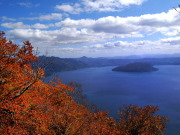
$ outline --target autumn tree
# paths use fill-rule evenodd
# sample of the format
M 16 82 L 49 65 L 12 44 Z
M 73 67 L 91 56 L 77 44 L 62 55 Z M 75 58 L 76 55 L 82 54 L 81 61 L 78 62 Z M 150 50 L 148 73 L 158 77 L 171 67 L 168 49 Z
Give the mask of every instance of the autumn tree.
M 37 57 L 33 55 L 33 47 L 32 47 L 30 42 L 27 41 L 23 43 L 24 45 L 20 47 L 20 46 L 15 44 L 11 41 L 6 39 L 4 36 L 5 33 L 2 31 L 0 31 L 0 121 L 1 119 L 0 128 L 2 129 L 6 128 L 7 131 L 8 129 L 9 124 L 11 126 L 15 125 L 16 121 L 15 115 L 18 114 L 23 107 L 19 107 L 22 105 L 23 106 L 20 102 L 20 97 L 27 91 L 31 91 L 36 89 L 35 84 L 40 82 L 40 79 L 43 75 L 43 71 L 40 67 L 36 70 L 32 70 L 30 62 L 33 61 L 38 61 Z
M 168 121 L 168 119 L 164 116 L 155 115 L 155 114 L 158 110 L 158 107 L 155 107 L 150 105 L 143 108 L 134 105 L 130 105 L 130 106 L 122 108 L 120 112 L 119 110 L 118 116 L 119 114 L 118 122 L 117 127 L 118 125 L 118 129 L 123 133 L 120 134 L 125 135 L 163 135 L 166 128 L 165 125 Z
M 38 79 L 42 77 L 43 73 L 42 69 L 33 70 L 32 71 L 30 62 L 33 61 L 38 61 L 37 57 L 33 55 L 32 50 L 33 52 L 33 47 L 32 47 L 30 42 L 24 42 L 22 48 L 17 45 L 12 43 L 12 41 L 7 40 L 4 36 L 3 38 L 4 33 L 0 31 L 0 85 L 0 102 L 4 101 L 5 100 L 13 100 L 17 98 L 22 95 L 25 91 L 29 90 L 30 88 L 34 83 L 38 81 Z
M 0 134 L 6 135 L 13 134 L 30 134 L 34 135 L 39 134 L 45 134 L 49 135 L 54 134 L 93 134 L 102 132 L 106 134 L 110 134 L 116 131 L 111 129 L 108 119 L 113 119 L 108 117 L 103 112 L 95 113 L 89 110 L 83 105 L 77 103 L 68 93 L 74 89 L 69 86 L 62 84 L 60 79 L 58 79 L 50 84 L 46 84 L 40 80 L 42 79 L 44 73 L 42 68 L 37 68 L 36 70 L 32 69 L 31 61 L 37 61 L 38 59 L 33 53 L 33 48 L 30 42 L 24 42 L 23 46 L 16 45 L 11 41 L 7 40 L 4 36 L 5 33 L 1 31 L 0 34 L 0 100 Z

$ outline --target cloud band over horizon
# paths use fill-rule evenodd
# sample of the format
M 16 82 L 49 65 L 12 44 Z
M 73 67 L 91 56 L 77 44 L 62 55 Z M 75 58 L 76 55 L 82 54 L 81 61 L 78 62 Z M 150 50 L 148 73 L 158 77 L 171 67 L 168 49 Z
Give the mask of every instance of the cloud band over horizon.
M 150 52 L 154 54 L 157 53 L 178 53 L 177 48 L 180 48 L 180 14 L 173 9 L 164 12 L 153 14 L 144 14 L 137 16 L 130 16 L 122 17 L 118 15 L 114 16 L 108 16 L 100 17 L 96 19 L 83 17 L 79 19 L 73 19 L 70 14 L 80 14 L 83 12 L 89 12 L 88 9 L 92 12 L 98 11 L 101 12 L 115 12 L 118 4 L 119 9 L 133 5 L 140 5 L 146 0 L 131 0 L 127 1 L 117 0 L 108 0 L 102 1 L 98 0 L 94 1 L 88 0 L 81 0 L 80 3 L 55 5 L 54 9 L 63 11 L 69 13 L 69 15 L 64 13 L 52 12 L 48 14 L 42 14 L 38 17 L 24 17 L 14 18 L 6 16 L 2 16 L 1 19 L 2 20 L 1 27 L 4 28 L 7 35 L 11 40 L 15 40 L 22 41 L 29 40 L 36 47 L 37 47 L 44 52 L 49 50 L 50 54 L 62 57 L 78 57 L 84 55 L 96 57 L 99 55 L 103 55 L 108 56 L 108 51 L 113 52 L 113 55 L 130 55 L 133 53 L 133 49 L 137 54 L 145 54 Z M 26 6 L 27 8 L 31 8 L 29 3 L 29 6 L 24 4 L 18 4 L 21 6 Z M 61 50 L 63 52 L 58 54 Z M 87 5 L 83 4 L 87 2 Z M 36 7 L 39 7 L 38 3 Z M 152 36 L 155 39 L 151 39 Z

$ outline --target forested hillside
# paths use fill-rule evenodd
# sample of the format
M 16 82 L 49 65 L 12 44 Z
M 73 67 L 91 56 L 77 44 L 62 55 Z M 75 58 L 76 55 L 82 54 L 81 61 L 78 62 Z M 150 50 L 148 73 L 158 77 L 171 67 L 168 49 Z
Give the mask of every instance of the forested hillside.
M 33 48 L 30 42 L 26 41 L 23 46 L 19 46 L 8 40 L 4 36 L 4 32 L 0 31 L 0 134 L 3 135 L 138 135 L 136 134 L 145 135 L 156 135 L 163 134 L 166 128 L 165 126 L 168 121 L 167 117 L 156 115 L 154 114 L 158 111 L 158 107 L 150 106 L 140 107 L 131 105 L 126 107 L 119 111 L 119 117 L 117 121 L 110 117 L 108 117 L 108 111 L 101 111 L 95 112 L 88 110 L 88 107 L 78 103 L 71 95 L 71 93 L 75 94 L 74 87 L 63 84 L 60 79 L 56 78 L 56 81 L 50 84 L 46 84 L 41 80 L 44 76 L 44 72 L 43 68 L 32 68 L 31 62 L 38 61 L 38 58 L 33 53 Z
M 41 67 L 45 70 L 46 76 L 52 75 L 53 73 L 65 71 L 74 70 L 82 68 L 86 68 L 89 67 L 87 64 L 78 60 L 69 58 L 65 58 L 51 57 L 42 56 L 38 57 L 38 62 L 32 63 L 39 66 L 35 66 L 37 67 Z

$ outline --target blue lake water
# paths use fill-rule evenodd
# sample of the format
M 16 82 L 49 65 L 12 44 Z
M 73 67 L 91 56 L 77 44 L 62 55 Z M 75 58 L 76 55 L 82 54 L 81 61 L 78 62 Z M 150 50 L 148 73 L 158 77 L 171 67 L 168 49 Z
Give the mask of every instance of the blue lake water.
M 156 66 L 160 71 L 141 73 L 135 73 L 117 72 L 110 70 L 115 67 L 111 67 L 89 68 L 71 71 L 61 72 L 55 75 L 63 81 L 63 83 L 67 83 L 71 81 L 75 81 L 81 84 L 84 92 L 88 97 L 88 101 L 95 103 L 99 109 L 104 110 L 109 110 L 110 112 L 109 116 L 116 117 L 118 109 L 124 105 L 131 105 L 129 104 L 135 105 L 142 106 L 150 105 L 159 106 L 160 111 L 157 113 L 161 115 L 167 116 L 170 120 L 166 134 L 169 135 L 180 135 L 180 65 L 164 65 L 162 66 Z

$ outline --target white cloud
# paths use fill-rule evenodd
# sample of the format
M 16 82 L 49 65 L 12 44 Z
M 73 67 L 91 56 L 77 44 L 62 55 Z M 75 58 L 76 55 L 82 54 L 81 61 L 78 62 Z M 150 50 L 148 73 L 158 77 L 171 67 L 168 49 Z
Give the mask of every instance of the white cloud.
M 4 23 L 0 25 L 6 28 L 23 28 L 21 29 L 25 28 L 29 28 L 29 25 L 22 24 L 24 23 L 23 22 L 19 22 L 15 23 Z
M 66 12 L 71 12 L 75 9 L 70 5 L 66 5 L 68 4 L 64 5 L 56 5 L 56 8 L 60 10 L 62 10 Z
M 21 19 L 28 20 L 37 20 L 44 21 L 57 20 L 61 20 L 62 18 L 62 14 L 58 13 L 52 13 L 50 14 L 42 15 L 38 17 L 25 18 L 21 18 Z
M 78 45 L 93 44 L 93 45 L 84 47 L 79 49 L 70 49 L 76 51 L 81 52 L 82 50 L 88 53 L 91 52 L 102 52 L 108 49 L 113 49 L 114 52 L 123 51 L 127 53 L 133 53 L 133 50 L 137 51 L 137 53 L 142 53 L 139 51 L 150 52 L 156 52 L 160 51 L 167 52 L 175 52 L 179 51 L 180 47 L 179 43 L 180 41 L 178 37 L 180 28 L 180 19 L 179 14 L 175 10 L 171 10 L 166 13 L 152 14 L 147 14 L 139 16 L 131 17 L 115 17 L 111 16 L 100 18 L 96 20 L 90 19 L 85 19 L 75 20 L 68 18 L 62 21 L 57 22 L 53 24 L 44 24 L 38 23 L 31 25 L 24 24 L 23 22 L 11 23 L 3 23 L 1 26 L 8 28 L 14 28 L 13 30 L 7 31 L 7 35 L 11 37 L 11 39 L 16 39 L 29 40 L 37 45 L 42 45 L 48 47 L 56 47 L 70 45 Z M 165 39 L 153 42 L 147 40 L 132 42 L 119 41 L 115 42 L 109 42 L 108 41 L 114 40 L 118 40 L 121 38 L 128 38 L 148 36 L 155 33 L 161 33 L 161 36 L 165 35 L 172 38 L 165 38 Z M 39 30 L 45 28 L 48 30 Z M 51 26 L 51 30 L 46 28 L 50 28 Z M 68 50 L 67 48 L 63 51 Z M 108 42 L 104 44 L 101 43 Z
M 2 21 L 16 21 L 16 19 L 7 17 L 5 16 L 3 16 L 1 17 Z
M 67 12 L 73 14 L 77 14 L 81 12 L 83 10 L 80 8 L 80 4 L 76 4 L 78 3 L 74 4 L 73 6 L 68 4 L 58 5 L 57 4 L 55 8 L 57 8 L 55 9 L 61 10 L 65 12 Z
M 74 4 L 70 4 L 56 5 L 56 7 L 55 8 L 63 11 L 66 12 L 73 14 L 76 14 L 82 12 L 91 12 L 95 11 L 104 12 L 110 11 L 108 12 L 115 11 L 121 11 L 122 9 L 122 8 L 132 5 L 140 5 L 147 0 L 81 0 L 81 5 L 76 3 Z
M 119 2 L 123 5 L 127 6 L 132 5 L 140 5 L 146 0 L 125 0 L 127 1 L 123 0 L 119 0 Z
M 56 13 L 51 13 L 53 14 L 43 15 L 38 18 L 40 20 L 61 20 L 62 18 L 62 14 Z
M 85 19 L 75 20 L 68 18 L 62 21 L 54 23 L 55 24 L 43 24 L 39 23 L 32 25 L 28 25 L 21 23 L 23 22 L 11 23 L 3 23 L 1 26 L 9 28 L 37 28 L 42 29 L 52 27 L 56 27 L 61 28 L 59 29 L 63 31 L 60 33 L 66 32 L 63 30 L 72 29 L 73 29 L 73 32 L 77 33 L 81 32 L 81 37 L 83 34 L 84 40 L 85 41 L 87 41 L 87 38 L 92 37 L 96 37 L 92 39 L 96 39 L 99 38 L 99 42 L 102 38 L 102 41 L 110 39 L 132 37 L 141 37 L 145 34 L 150 35 L 154 33 L 160 32 L 162 34 L 168 36 L 176 36 L 180 34 L 180 18 L 179 13 L 174 10 L 169 10 L 167 13 L 163 12 L 164 13 L 154 14 L 147 14 L 139 16 L 131 17 L 127 17 L 111 16 L 100 18 L 96 20 L 90 19 Z M 62 14 L 54 13 L 51 14 L 43 15 L 39 17 L 29 18 L 23 18 L 25 19 L 36 20 L 34 19 L 43 20 L 47 20 L 60 19 L 62 18 Z M 68 34 L 67 37 L 69 36 Z
M 129 24 L 124 21 L 119 17 L 114 17 L 110 16 L 108 17 L 101 18 L 97 20 L 88 19 L 74 20 L 73 20 L 69 18 L 66 19 L 60 23 L 59 24 L 58 22 L 59 26 L 69 28 L 85 29 L 90 33 L 96 34 L 94 36 L 100 35 L 101 38 L 106 35 L 108 38 L 108 36 L 111 37 L 107 39 L 117 38 L 134 37 L 142 37 L 142 35 L 137 31 L 139 30 L 138 27 L 132 26 L 134 25 Z
M 86 28 L 95 32 L 100 33 L 106 33 L 123 34 L 121 35 L 130 34 L 139 34 L 142 32 L 148 34 L 152 34 L 158 32 L 159 32 L 165 35 L 170 36 L 178 35 L 180 30 L 180 19 L 179 12 L 178 14 L 175 10 L 171 10 L 166 13 L 152 14 L 147 14 L 139 16 L 131 17 L 122 17 L 116 16 L 118 17 L 111 16 L 100 18 L 96 20 L 89 19 L 73 20 L 69 18 L 68 18 L 61 22 L 61 26 L 66 27 L 82 28 Z
M 18 22 L 14 23 L 10 22 L 11 23 L 2 23 L 1 26 L 6 28 L 21 29 L 28 29 L 32 28 L 39 29 L 44 29 L 50 27 L 48 25 L 44 25 L 44 24 L 37 23 L 33 25 L 27 25 L 22 22 Z
M 87 19 L 73 20 L 69 18 L 64 19 L 66 20 L 61 21 L 60 25 L 63 27 L 69 27 L 82 28 L 86 28 L 90 27 L 97 22 L 95 21 L 97 20 Z
M 91 12 L 94 11 L 120 11 L 123 7 L 131 5 L 138 5 L 142 4 L 145 0 L 102 0 L 104 1 L 100 0 L 94 0 L 96 1 L 90 0 L 83 0 L 83 3 L 85 7 L 84 10 L 87 11 Z
M 15 39 L 28 40 L 33 41 L 39 44 L 42 44 L 46 46 L 55 46 L 74 45 L 79 45 L 83 44 L 100 42 L 109 40 L 110 39 L 114 39 L 114 37 L 118 37 L 118 35 L 114 34 L 100 33 L 96 33 L 90 30 L 86 29 L 67 28 L 62 28 L 58 30 L 43 30 L 27 29 L 29 27 L 25 25 L 26 29 L 15 29 L 11 30 L 7 32 L 7 35 L 11 37 L 11 39 Z M 123 36 L 119 35 L 119 38 Z M 127 35 L 122 35 L 125 36 L 129 36 Z M 22 25 L 24 24 L 19 23 Z M 138 35 L 133 35 L 136 36 Z
M 50 13 L 52 14 L 48 14 L 42 15 L 38 17 L 25 17 L 27 18 L 23 17 L 17 18 L 21 20 L 33 20 L 46 21 L 57 20 L 61 20 L 63 15 L 59 13 Z M 17 19 L 11 18 L 5 17 L 7 16 L 3 16 L 0 18 L 4 21 L 16 21 Z
M 168 54 L 179 53 L 180 45 L 179 43 L 180 37 L 177 37 L 173 38 L 169 38 L 161 40 L 153 41 L 153 42 L 149 40 L 144 40 L 128 42 L 126 41 L 118 41 L 99 44 L 90 45 L 86 46 L 83 46 L 79 48 L 68 47 L 66 48 L 57 48 L 59 47 L 49 49 L 49 53 L 51 53 L 56 56 L 63 57 L 79 57 L 86 56 L 90 57 L 113 56 L 123 56 L 133 55 L 154 54 Z
M 176 37 L 174 37 L 163 39 L 160 40 L 160 41 L 163 45 L 165 43 L 171 45 L 179 45 L 180 47 L 180 36 Z M 180 49 L 180 48 L 179 47 L 179 49 Z
M 48 33 L 48 31 L 42 31 L 38 29 L 32 30 L 34 29 L 15 29 L 8 31 L 7 34 L 11 39 L 18 39 L 22 41 L 27 41 L 27 40 L 32 42 L 35 43 L 33 42 L 41 43 L 50 41 L 49 44 L 51 41 L 51 39 L 52 41 L 54 37 L 50 34 L 52 33 Z
M 27 8 L 38 7 L 41 5 L 39 4 L 33 4 L 29 2 L 22 2 L 17 4 L 19 5 Z
M 49 28 L 50 25 L 40 24 L 42 23 L 37 23 L 33 25 L 32 24 L 32 28 L 38 29 L 42 29 Z

